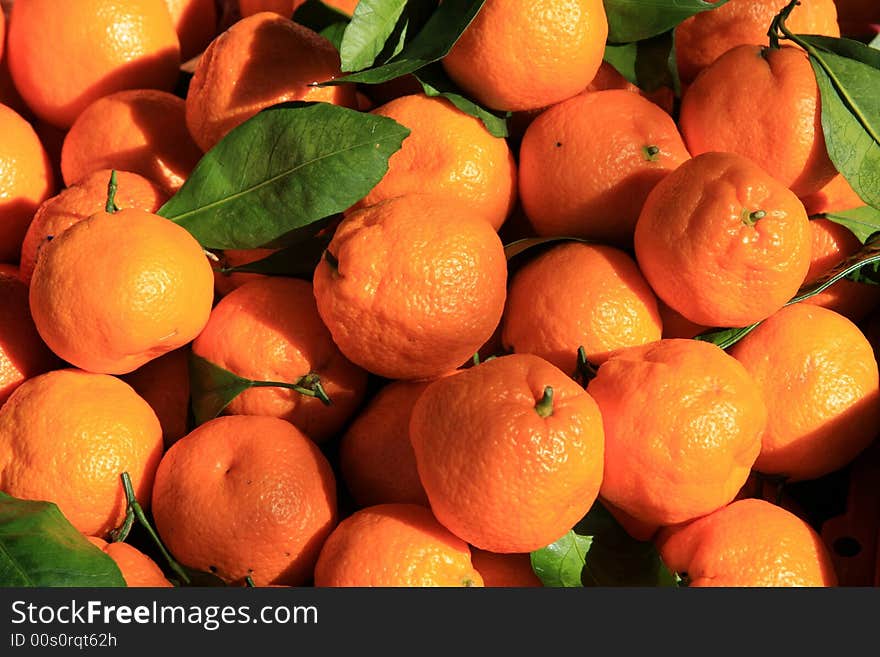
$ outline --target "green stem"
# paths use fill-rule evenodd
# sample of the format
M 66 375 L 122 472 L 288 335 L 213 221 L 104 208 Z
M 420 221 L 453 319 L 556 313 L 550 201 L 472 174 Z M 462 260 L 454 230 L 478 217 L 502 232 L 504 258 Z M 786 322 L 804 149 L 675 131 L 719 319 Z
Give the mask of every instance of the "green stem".
M 748 212 L 745 208 L 742 212 L 742 222 L 747 226 L 754 226 L 758 221 L 766 216 L 766 212 L 763 210 L 757 210 L 752 212 Z
M 305 396 L 317 398 L 326 406 L 330 406 L 332 401 L 324 389 L 319 376 L 315 373 L 310 373 L 305 375 L 293 383 L 270 381 L 252 381 L 250 386 L 255 388 L 268 387 L 279 387 L 293 390 Z
M 122 525 L 117 528 L 113 529 L 110 533 L 111 542 L 124 542 L 127 538 L 133 525 L 135 518 L 135 516 L 130 505 L 128 505 L 127 508 L 125 518 Z
M 165 547 L 158 535 L 149 522 L 141 506 L 137 500 L 135 495 L 130 477 L 128 472 L 123 472 L 121 476 L 124 490 L 128 505 L 129 510 L 148 533 L 170 567 L 185 585 L 189 585 L 191 580 L 182 567 L 171 555 Z
M 598 369 L 588 361 L 584 346 L 579 346 L 577 353 L 577 363 L 575 373 L 573 378 L 580 383 L 582 387 L 586 388 L 588 384 L 598 374 Z
M 253 576 L 247 575 L 245 579 L 246 586 L 249 588 L 255 588 L 256 586 L 252 577 Z
M 118 187 L 116 170 L 114 168 L 111 172 L 108 187 L 107 199 L 105 205 L 105 212 L 113 214 L 121 209 L 116 205 L 115 199 Z
M 642 148 L 644 155 L 645 159 L 652 162 L 657 160 L 657 156 L 658 156 L 660 152 L 660 148 L 654 145 L 649 145 Z
M 534 408 L 538 415 L 543 418 L 549 417 L 553 412 L 553 388 L 550 386 L 545 386 L 542 398 L 537 402 Z

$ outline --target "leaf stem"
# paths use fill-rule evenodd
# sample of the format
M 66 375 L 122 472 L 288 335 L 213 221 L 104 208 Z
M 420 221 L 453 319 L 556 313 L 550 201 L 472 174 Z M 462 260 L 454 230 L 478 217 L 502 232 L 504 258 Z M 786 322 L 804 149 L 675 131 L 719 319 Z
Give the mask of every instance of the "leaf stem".
M 545 386 L 542 397 L 536 404 L 534 408 L 538 415 L 543 418 L 546 418 L 552 415 L 553 411 L 553 388 L 550 386 Z
M 598 370 L 593 364 L 588 361 L 584 346 L 580 345 L 578 349 L 577 354 L 577 363 L 575 373 L 573 378 L 580 383 L 582 387 L 586 388 L 588 384 L 597 374 Z
M 314 373 L 310 373 L 305 375 L 293 383 L 270 381 L 252 381 L 250 386 L 255 388 L 268 387 L 279 387 L 293 390 L 305 396 L 317 398 L 326 406 L 330 406 L 332 401 L 323 387 L 318 374 Z
M 111 172 L 108 184 L 107 199 L 105 205 L 105 212 L 112 214 L 120 210 L 115 201 L 118 185 L 117 178 L 117 173 L 114 168 Z

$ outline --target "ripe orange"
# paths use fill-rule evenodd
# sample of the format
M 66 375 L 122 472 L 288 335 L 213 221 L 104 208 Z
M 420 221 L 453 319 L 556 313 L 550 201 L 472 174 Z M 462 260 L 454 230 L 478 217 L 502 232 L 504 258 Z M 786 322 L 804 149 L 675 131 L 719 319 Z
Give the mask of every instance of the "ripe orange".
M 727 51 L 739 45 L 767 43 L 767 32 L 775 15 L 788 4 L 788 0 L 730 0 L 718 8 L 698 14 L 682 22 L 675 30 L 675 50 L 679 72 L 683 81 L 692 82 L 698 73 Z M 810 0 L 797 6 L 785 23 L 793 33 L 840 36 L 834 0 Z
M 661 317 L 663 330 L 662 335 L 663 338 L 692 338 L 699 334 L 704 332 L 710 328 L 690 321 L 658 299 L 658 311 Z
M 525 553 L 515 554 L 501 554 L 484 551 L 477 548 L 471 548 L 471 559 L 474 567 L 482 576 L 485 587 L 540 587 L 544 585 L 534 572 L 531 565 L 530 555 Z
M 707 68 L 688 88 L 682 99 L 679 125 L 690 152 L 694 155 L 714 151 L 733 152 L 749 158 L 801 197 L 817 192 L 837 174 L 826 150 L 820 115 L 821 106 L 815 75 L 805 52 L 795 47 L 770 48 L 744 44 L 728 51 Z
M 11 12 L 8 43 L 10 71 L 18 91 L 37 116 L 61 128 L 69 128 L 80 112 L 94 100 L 123 89 L 148 88 L 171 90 L 177 80 L 180 57 L 179 42 L 165 0 L 82 0 L 60 3 L 56 0 L 29 0 L 15 3 Z
M 652 342 L 661 339 L 662 327 L 655 297 L 632 258 L 623 251 L 607 246 L 571 242 L 555 246 L 526 264 L 512 277 L 502 323 L 502 338 L 504 347 L 512 352 L 537 354 L 571 375 L 576 371 L 578 347 L 583 346 L 589 363 L 600 364 L 615 349 Z
M 324 441 L 336 434 L 360 405 L 366 390 L 367 374 L 343 356 L 319 317 L 311 284 L 303 280 L 279 277 L 266 277 L 246 284 L 225 296 L 212 311 L 208 322 L 193 343 L 193 353 L 225 369 L 252 380 L 284 382 L 294 384 L 308 377 L 316 377 L 332 402 L 328 407 L 319 398 L 307 396 L 294 390 L 277 387 L 252 388 L 237 396 L 223 411 L 228 414 L 273 416 L 287 420 L 315 441 Z M 303 380 L 301 385 L 307 389 L 311 384 Z
M 812 479 L 829 473 L 846 465 L 874 440 L 880 420 L 880 382 L 877 365 L 871 345 L 859 329 L 845 317 L 824 308 L 800 303 L 788 306 L 771 316 L 732 348 L 731 353 L 750 373 L 757 389 L 766 401 L 769 413 L 767 427 L 763 434 L 761 451 L 754 466 L 760 473 L 784 475 L 792 480 Z
M 181 61 L 185 62 L 201 53 L 216 35 L 219 17 L 215 0 L 165 0 L 169 10 L 180 43 L 181 55 Z
M 302 585 L 309 581 L 322 544 L 336 523 L 336 488 L 332 468 L 316 445 L 290 423 L 277 418 L 249 416 L 228 416 L 214 419 L 202 425 L 170 447 L 159 466 L 153 491 L 153 517 L 162 540 L 177 560 L 191 567 L 214 574 L 231 584 L 242 584 L 249 574 L 256 585 L 281 584 Z
M 314 291 L 319 312 L 342 353 L 355 363 L 380 376 L 397 379 L 432 378 L 458 367 L 490 337 L 501 319 L 506 293 L 506 263 L 502 242 L 485 217 L 460 204 L 436 196 L 412 195 L 391 199 L 350 214 L 338 227 L 314 275 Z
M 0 132 L 3 136 L 0 146 L 0 262 L 16 262 L 19 257 L 22 240 L 29 224 L 40 203 L 52 194 L 54 183 L 50 161 L 37 135 L 29 123 L 17 113 L 4 105 L 0 105 Z
M 40 252 L 43 246 L 73 225 L 105 209 L 111 170 L 101 170 L 90 174 L 42 203 L 28 226 L 21 247 L 21 278 L 29 283 Z M 121 208 L 133 208 L 155 213 L 167 199 L 168 193 L 142 176 L 124 171 L 117 171 L 116 205 Z
M 180 188 L 201 157 L 202 152 L 192 139 L 186 125 L 184 100 L 167 92 L 148 89 L 138 89 L 118 92 L 101 98 L 87 106 L 80 114 L 65 137 L 61 154 L 61 168 L 65 183 L 71 185 L 96 170 L 113 169 L 128 171 L 139 174 L 164 187 L 173 193 Z
M 601 365 L 587 389 L 600 407 L 605 428 L 605 467 L 600 496 L 639 522 L 658 526 L 683 522 L 711 512 L 730 502 L 744 484 L 760 449 L 761 435 L 767 422 L 767 408 L 755 384 L 744 367 L 718 347 L 710 343 L 683 339 L 666 339 L 653 344 L 622 349 Z
M 801 199 L 807 212 L 811 216 L 825 213 L 840 212 L 856 208 L 865 205 L 864 201 L 860 198 L 841 174 L 837 174 L 819 190 Z
M 357 106 L 353 85 L 311 87 L 311 83 L 329 80 L 340 76 L 340 61 L 338 51 L 328 40 L 309 29 L 275 13 L 262 12 L 240 20 L 212 41 L 198 62 L 186 97 L 186 122 L 195 142 L 206 152 L 232 129 L 267 107 L 286 101 L 322 101 L 353 108 Z
M 220 264 L 214 264 L 215 290 L 219 296 L 223 296 L 248 282 L 262 278 L 262 274 L 234 272 L 225 274 L 218 270 L 222 266 L 233 267 L 252 263 L 267 257 L 276 251 L 273 249 L 256 248 L 258 249 L 229 249 L 222 252 Z
M 465 202 L 475 213 L 485 216 L 497 230 L 505 220 L 516 201 L 516 165 L 506 140 L 492 136 L 478 119 L 466 114 L 444 99 L 417 94 L 398 98 L 374 110 L 374 114 L 392 119 L 411 130 L 401 149 L 390 157 L 388 171 L 381 181 L 359 202 L 358 207 L 373 205 L 382 200 L 413 193 L 430 193 Z
M 130 373 L 122 377 L 153 409 L 159 420 L 162 428 L 164 444 L 166 448 L 188 433 L 188 418 L 190 402 L 189 348 L 181 348 L 169 352 L 147 363 Z
M 764 319 L 783 306 L 796 292 L 806 276 L 810 261 L 811 237 L 808 218 L 801 203 L 790 190 L 746 158 L 730 153 L 706 153 L 686 162 L 657 185 L 648 196 L 636 226 L 634 241 L 636 257 L 643 274 L 659 297 L 688 320 L 700 325 L 741 327 Z
M 213 303 L 213 274 L 201 246 L 185 229 L 166 219 L 142 210 L 124 209 L 112 214 L 101 212 L 73 225 L 43 247 L 32 276 L 30 288 L 30 305 L 35 324 L 41 336 L 55 353 L 68 362 L 85 370 L 115 374 L 128 373 L 155 358 L 192 341 L 205 326 Z
M 28 379 L 9 398 L 0 410 L 0 489 L 15 497 L 54 502 L 72 525 L 85 534 L 103 537 L 123 521 L 126 506 L 120 474 L 129 472 L 139 502 L 148 509 L 155 471 L 163 452 L 161 428 L 154 412 L 128 385 L 115 377 L 64 368 Z
M 413 504 L 383 504 L 360 510 L 343 520 L 327 539 L 321 551 L 315 570 L 314 585 L 320 587 L 440 587 L 483 586 L 482 578 L 473 566 L 468 545 L 445 529 L 426 507 Z
M 487 0 L 478 14 L 442 61 L 445 70 L 456 84 L 482 104 L 494 109 L 516 111 L 542 108 L 561 101 L 582 91 L 594 77 L 602 61 L 608 29 L 606 14 L 601 0 L 534 0 L 530 2 L 519 0 Z
M 590 508 L 598 493 L 603 471 L 603 424 L 597 404 L 583 389 L 558 368 L 531 354 L 515 354 L 500 357 L 431 383 L 416 402 L 410 422 L 410 433 L 420 477 L 436 518 L 453 533 L 478 548 L 499 553 L 524 553 L 546 546 L 565 534 Z
M 357 505 L 363 507 L 388 503 L 413 503 L 428 506 L 428 499 L 420 481 L 410 436 L 409 424 L 414 404 L 431 381 L 397 381 L 385 386 L 356 417 L 343 435 L 339 448 L 340 470 L 342 478 Z
M 848 228 L 827 219 L 815 219 L 810 221 L 812 239 L 811 264 L 804 283 L 814 282 L 861 248 L 861 242 Z M 864 284 L 849 280 L 844 278 L 821 293 L 807 299 L 804 303 L 826 307 L 845 316 L 854 322 L 858 322 L 865 318 L 880 301 L 880 286 Z
M 668 113 L 672 114 L 675 97 L 674 91 L 667 87 L 660 87 L 650 92 L 642 89 L 630 82 L 611 65 L 607 62 L 603 61 L 591 83 L 585 88 L 584 92 L 590 92 L 617 89 L 625 90 L 630 92 L 639 94 L 649 100 Z
M 88 540 L 112 558 L 119 568 L 128 587 L 172 587 L 171 583 L 167 580 L 158 565 L 149 557 L 136 548 L 124 542 L 114 542 L 108 543 L 101 538 L 90 536 Z
M 672 118 L 657 106 L 639 95 L 621 89 L 581 94 L 550 108 L 537 117 L 526 130 L 520 149 L 519 190 L 524 209 L 537 235 L 568 235 L 625 245 L 630 245 L 634 228 L 645 199 L 654 186 L 690 157 Z
M 28 379 L 60 365 L 57 360 L 39 336 L 31 318 L 28 302 L 28 289 L 26 284 L 9 273 L 0 271 L 0 408 L 16 388 Z
M 812 527 L 789 511 L 759 499 L 743 499 L 685 525 L 662 530 L 657 540 L 662 560 L 672 569 L 686 576 L 690 587 L 759 587 L 802 586 L 812 587 L 837 586 L 837 579 L 831 558 L 820 537 Z
M 248 16 L 259 12 L 268 11 L 274 12 L 289 18 L 297 8 L 305 2 L 305 0 L 238 0 L 239 9 L 242 16 Z M 324 4 L 349 15 L 353 13 L 359 0 L 323 0 Z

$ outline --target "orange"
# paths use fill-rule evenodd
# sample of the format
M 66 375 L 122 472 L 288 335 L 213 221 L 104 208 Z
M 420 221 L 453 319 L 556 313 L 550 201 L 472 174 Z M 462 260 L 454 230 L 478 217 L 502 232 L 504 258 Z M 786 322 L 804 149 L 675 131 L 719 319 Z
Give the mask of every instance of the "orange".
M 662 560 L 673 570 L 686 575 L 689 587 L 814 587 L 837 586 L 837 579 L 830 555 L 816 531 L 807 523 L 788 511 L 763 500 L 745 499 L 733 503 L 713 513 L 685 525 L 662 530 L 657 540 Z
M 657 106 L 639 95 L 620 89 L 581 94 L 552 107 L 536 118 L 526 130 L 520 149 L 519 191 L 525 212 L 538 235 L 581 237 L 624 245 L 630 245 L 634 228 L 645 199 L 654 186 L 690 157 L 671 117 Z
M 543 359 L 529 354 L 513 354 L 490 360 L 450 377 L 439 379 L 428 386 L 414 406 L 410 423 L 410 433 L 420 477 L 436 518 L 453 533 L 477 548 L 500 553 L 525 553 L 544 547 L 564 535 L 589 509 L 597 497 L 603 474 L 603 422 L 596 402 L 566 374 Z
M 761 473 L 783 475 L 792 480 L 814 479 L 845 466 L 875 439 L 880 421 L 880 385 L 877 365 L 871 345 L 863 333 L 850 320 L 828 309 L 800 303 L 788 306 L 771 316 L 732 348 L 731 353 L 750 373 L 757 389 L 766 401 L 769 413 L 768 424 L 763 434 L 761 451 L 754 466 Z
M 483 586 L 482 578 L 473 566 L 468 545 L 445 529 L 426 507 L 413 504 L 382 504 L 358 511 L 342 521 L 326 540 L 315 568 L 314 585 L 320 587 L 440 587 Z
M 271 11 L 289 18 L 297 8 L 305 2 L 305 0 L 238 0 L 239 9 L 242 16 L 247 16 L 264 11 Z M 324 4 L 349 15 L 353 14 L 359 0 L 323 0 Z
M 28 379 L 54 368 L 59 364 L 54 356 L 39 336 L 31 318 L 28 302 L 28 287 L 10 272 L 0 271 L 0 408 L 16 388 Z
M 527 3 L 520 0 L 486 0 L 485 4 L 442 62 L 449 77 L 468 94 L 485 106 L 498 110 L 518 111 L 541 108 L 557 103 L 582 91 L 594 77 L 602 61 L 608 29 L 606 14 L 601 0 L 533 0 Z
M 637 223 L 634 238 L 635 253 L 643 274 L 657 295 L 672 308 L 692 322 L 700 325 L 742 327 L 764 319 L 783 306 L 797 291 L 806 276 L 810 264 L 811 238 L 808 218 L 801 203 L 790 190 L 745 157 L 729 153 L 706 153 L 686 162 L 657 185 L 648 196 Z
M 41 336 L 55 353 L 68 362 L 85 370 L 114 374 L 128 373 L 155 358 L 192 341 L 206 325 L 213 301 L 213 274 L 201 246 L 185 229 L 166 219 L 142 210 L 124 209 L 112 214 L 100 212 L 70 227 L 43 247 L 32 276 L 30 288 L 30 305 L 35 324 Z
M 865 205 L 864 201 L 859 197 L 848 182 L 841 174 L 837 174 L 819 190 L 807 196 L 802 199 L 806 210 L 810 216 L 826 213 L 840 212 L 860 207 Z
M 4 53 L 6 36 L 6 20 L 4 10 L 0 7 L 0 59 L 2 59 Z
M 611 65 L 607 62 L 603 61 L 593 79 L 583 92 L 590 92 L 617 89 L 624 90 L 641 95 L 657 105 L 666 112 L 672 114 L 674 101 L 674 91 L 667 87 L 660 87 L 650 92 L 642 89 L 630 82 Z
M 257 586 L 272 584 L 304 585 L 309 580 L 322 543 L 336 524 L 336 491 L 333 470 L 316 445 L 290 423 L 274 417 L 231 416 L 214 419 L 202 425 L 169 448 L 158 469 L 153 494 L 153 517 L 162 540 L 177 560 L 191 567 L 214 574 L 231 584 L 243 584 L 249 574 Z
M 737 46 L 747 44 L 764 44 L 768 43 L 767 32 L 775 15 L 788 4 L 788 0 L 730 0 L 719 8 L 698 14 L 682 22 L 675 30 L 675 50 L 679 72 L 683 81 L 690 82 L 705 68 L 727 51 Z M 834 0 L 807 0 L 800 3 L 791 14 L 785 25 L 794 33 L 840 36 Z
M 710 328 L 690 321 L 661 301 L 658 301 L 658 309 L 662 322 L 662 338 L 692 338 L 704 332 Z
M 179 40 L 181 53 L 181 61 L 185 62 L 201 53 L 216 35 L 219 17 L 215 0 L 165 0 L 169 10 Z
M 516 166 L 506 140 L 491 136 L 480 120 L 466 114 L 444 99 L 417 94 L 398 98 L 374 110 L 374 114 L 392 119 L 411 130 L 401 149 L 391 156 L 385 176 L 357 206 L 373 205 L 381 200 L 418 192 L 435 194 L 464 202 L 476 213 L 486 217 L 495 229 L 499 228 L 510 212 L 516 199 Z
M 189 357 L 190 349 L 180 348 L 167 353 L 145 364 L 122 378 L 153 408 L 160 422 L 165 446 L 169 447 L 189 431 L 188 419 L 190 400 Z
M 377 375 L 395 379 L 433 378 L 459 366 L 491 336 L 501 318 L 506 294 L 506 262 L 502 242 L 485 217 L 460 204 L 435 196 L 411 195 L 385 201 L 353 213 L 340 224 L 314 274 L 314 292 L 321 317 L 342 353 L 355 363 Z
M 235 272 L 223 274 L 219 269 L 224 266 L 234 267 L 262 260 L 275 252 L 275 249 L 257 249 L 224 250 L 220 257 L 220 263 L 214 263 L 215 290 L 220 296 L 224 296 L 233 290 L 250 281 L 262 278 L 261 274 Z
M 732 501 L 746 480 L 760 449 L 761 436 L 767 422 L 767 409 L 754 381 L 739 362 L 711 343 L 683 339 L 664 339 L 657 343 L 620 350 L 599 367 L 597 376 L 586 387 L 600 408 L 605 428 L 605 468 L 600 495 L 636 521 L 659 526 L 684 522 L 713 511 Z
M 29 123 L 17 113 L 4 105 L 0 105 L 0 132 L 3 136 L 0 146 L 0 262 L 14 262 L 18 260 L 23 238 L 29 224 L 40 203 L 52 194 L 54 183 L 50 161 L 37 135 Z
M 95 171 L 41 204 L 27 229 L 21 248 L 21 277 L 29 283 L 39 254 L 47 242 L 57 237 L 69 227 L 105 209 L 111 170 Z M 167 199 L 168 193 L 142 176 L 124 171 L 117 171 L 116 205 L 121 208 L 133 208 L 155 213 Z
M 266 277 L 246 284 L 225 296 L 212 311 L 208 322 L 193 343 L 193 353 L 238 375 L 252 380 L 284 382 L 310 388 L 309 379 L 316 377 L 332 403 L 328 406 L 318 398 L 280 387 L 251 388 L 238 395 L 223 411 L 230 414 L 274 416 L 287 420 L 315 441 L 324 441 L 336 434 L 360 405 L 366 390 L 367 373 L 342 356 L 318 314 L 311 284 L 303 280 L 279 277 Z
M 811 264 L 805 280 L 806 284 L 813 283 L 862 247 L 862 243 L 849 229 L 828 219 L 813 219 L 810 223 L 812 237 Z M 819 294 L 809 298 L 804 303 L 826 307 L 847 317 L 854 322 L 858 322 L 865 318 L 880 301 L 880 286 L 860 283 L 846 279 L 839 281 Z
M 730 50 L 715 61 L 689 86 L 682 99 L 679 125 L 689 150 L 694 155 L 714 151 L 737 153 L 752 160 L 801 197 L 817 191 L 833 179 L 837 173 L 827 153 L 821 122 L 821 106 L 815 75 L 805 52 L 793 47 L 774 48 L 744 45 Z
M 474 567 L 482 576 L 485 587 L 540 587 L 544 585 L 534 572 L 531 565 L 530 555 L 525 553 L 515 554 L 499 554 L 471 548 L 471 559 Z
M 65 137 L 61 153 L 61 168 L 65 183 L 71 185 L 96 170 L 115 169 L 137 173 L 166 188 L 173 193 L 181 187 L 203 154 L 190 136 L 186 125 L 184 100 L 164 91 L 145 89 L 120 91 L 101 98 L 87 106 L 78 117 Z
M 311 87 L 311 83 L 330 80 L 341 75 L 338 51 L 328 40 L 309 29 L 275 13 L 261 12 L 238 21 L 212 41 L 199 60 L 186 97 L 186 122 L 194 140 L 206 152 L 232 129 L 269 106 L 288 101 L 322 101 L 353 108 L 357 106 L 353 85 Z
M 576 371 L 578 347 L 584 346 L 588 362 L 599 365 L 616 349 L 649 343 L 661 339 L 662 326 L 655 296 L 632 258 L 623 251 L 607 246 L 570 242 L 555 246 L 526 264 L 512 277 L 502 324 L 503 345 L 508 351 L 537 354 L 571 375 Z
M 61 128 L 69 128 L 80 112 L 94 100 L 123 89 L 148 88 L 171 90 L 177 81 L 180 58 L 179 42 L 164 0 L 82 0 L 60 3 L 56 0 L 29 0 L 15 3 L 11 12 L 8 42 L 10 71 L 18 91 L 37 116 Z
M 412 503 L 428 506 L 428 499 L 420 480 L 410 436 L 409 424 L 414 404 L 431 381 L 397 381 L 383 387 L 347 428 L 340 442 L 339 459 L 341 476 L 358 507 L 389 503 Z
M 124 471 L 130 475 L 138 501 L 148 510 L 154 475 L 163 451 L 161 427 L 152 409 L 131 387 L 115 377 L 63 368 L 28 379 L 9 398 L 0 410 L 0 490 L 19 498 L 54 502 L 72 525 L 85 534 L 102 537 L 122 522 L 127 508 L 120 477 Z
M 89 536 L 88 540 L 112 558 L 119 568 L 128 587 L 169 587 L 173 586 L 165 577 L 158 565 L 149 557 L 136 548 L 124 542 L 114 542 L 108 543 L 101 538 Z

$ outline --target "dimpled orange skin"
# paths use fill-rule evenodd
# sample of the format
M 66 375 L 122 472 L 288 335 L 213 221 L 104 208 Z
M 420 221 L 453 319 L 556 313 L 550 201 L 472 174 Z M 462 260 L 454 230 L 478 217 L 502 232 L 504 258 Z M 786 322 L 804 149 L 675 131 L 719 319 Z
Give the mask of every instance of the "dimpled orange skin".
M 184 62 L 201 53 L 215 36 L 218 25 L 217 5 L 214 0 L 165 0 L 169 10 L 180 43 L 181 53 L 181 61 Z
M 589 509 L 597 496 L 603 473 L 603 424 L 599 409 L 590 395 L 558 368 L 531 354 L 514 354 L 497 358 L 431 384 L 417 401 L 410 422 L 410 433 L 420 477 L 436 518 L 452 532 L 477 548 L 500 553 L 524 553 L 546 546 L 565 534 Z M 543 418 L 536 408 L 548 385 L 553 388 L 552 413 Z
M 648 194 L 655 185 L 690 157 L 672 118 L 655 104 L 636 94 L 621 89 L 581 94 L 548 109 L 535 119 L 527 129 L 520 148 L 519 191 L 523 207 L 536 233 L 541 236 L 568 235 L 629 246 L 640 210 Z
M 28 289 L 26 284 L 13 275 L 0 271 L 0 408 L 18 386 L 28 379 L 60 365 L 57 360 L 39 336 L 31 318 L 28 300 Z
M 767 409 L 754 381 L 740 363 L 713 344 L 688 339 L 668 339 L 652 344 L 620 350 L 599 367 L 597 376 L 586 387 L 600 407 L 605 428 L 605 469 L 600 495 L 632 518 L 643 523 L 667 525 L 686 521 L 713 511 L 730 502 L 744 484 L 761 447 L 761 435 L 767 423 Z
M 314 291 L 319 312 L 340 350 L 353 362 L 373 373 L 390 379 L 415 379 L 436 377 L 458 367 L 490 337 L 500 321 L 506 295 L 507 268 L 502 242 L 487 220 L 460 204 L 434 196 L 411 195 L 382 202 L 349 215 L 337 229 L 326 253 L 339 264 L 332 267 L 325 254 L 314 272 Z
M 142 210 L 124 209 L 113 214 L 99 213 L 70 227 L 43 247 L 31 280 L 30 305 L 35 324 L 45 342 L 61 358 L 82 369 L 112 374 L 125 374 L 156 358 L 193 340 L 207 323 L 213 301 L 213 273 L 201 246 L 185 229 L 166 219 Z
M 181 50 L 165 0 L 82 0 L 60 3 L 56 0 L 29 0 L 15 3 L 11 12 L 8 45 L 10 69 L 15 85 L 30 108 L 39 117 L 60 128 L 69 128 L 80 112 L 94 100 L 119 90 L 137 88 L 172 89 L 178 77 Z
M 398 98 L 376 109 L 371 113 L 390 118 L 411 130 L 401 149 L 390 157 L 388 171 L 380 182 L 359 202 L 358 207 L 372 205 L 382 200 L 411 193 L 428 192 L 459 200 L 487 218 L 495 229 L 499 228 L 510 212 L 516 200 L 516 165 L 506 141 L 491 135 L 479 120 L 462 112 L 446 100 L 418 94 Z
M 174 586 L 165 577 L 158 565 L 149 557 L 134 547 L 124 542 L 114 542 L 108 543 L 101 538 L 89 536 L 88 540 L 108 555 L 117 565 L 128 587 L 160 587 L 165 588 Z
M 163 452 L 161 427 L 152 409 L 131 387 L 115 377 L 72 369 L 64 369 L 46 373 L 28 380 L 17 389 L 0 410 L 0 490 L 19 498 L 54 502 L 70 523 L 84 534 L 103 537 L 123 521 L 127 507 L 119 475 L 129 472 L 138 501 L 148 510 L 155 471 Z
M 30 282 L 39 252 L 48 241 L 57 237 L 69 227 L 105 209 L 111 170 L 105 169 L 93 173 L 63 190 L 59 194 L 44 201 L 37 210 L 27 229 L 22 243 L 20 267 L 22 280 Z M 124 171 L 117 171 L 117 190 L 115 198 L 117 207 L 122 209 L 131 208 L 154 212 L 168 199 L 169 193 L 142 176 Z
M 360 405 L 366 390 L 367 373 L 344 357 L 334 343 L 329 332 L 318 315 L 311 284 L 303 280 L 279 277 L 266 277 L 240 287 L 224 297 L 213 310 L 207 324 L 193 343 L 193 353 L 240 376 L 254 380 L 295 383 L 308 374 L 316 374 L 332 403 L 328 406 L 319 399 L 288 389 L 276 387 L 254 388 L 242 392 L 224 409 L 224 413 L 280 417 L 290 422 L 316 442 L 325 441 L 337 433 Z
M 356 512 L 341 522 L 326 540 L 315 568 L 314 585 L 320 587 L 442 587 L 483 586 L 483 580 L 472 564 L 468 545 L 444 528 L 425 506 L 410 504 L 384 504 L 369 507 Z
M 830 554 L 819 536 L 806 522 L 790 512 L 763 500 L 746 499 L 737 501 L 713 513 L 685 525 L 662 530 L 656 541 L 665 564 L 674 571 L 687 574 L 689 587 L 821 587 L 836 586 L 838 582 Z
M 827 219 L 812 219 L 810 223 L 812 238 L 811 265 L 805 280 L 807 284 L 812 283 L 859 250 L 863 243 L 846 227 Z M 819 294 L 806 299 L 803 303 L 821 306 L 828 308 L 845 316 L 854 322 L 861 322 L 880 302 L 880 287 L 844 279 L 834 284 Z
M 122 377 L 155 411 L 163 431 L 163 438 L 166 449 L 188 432 L 188 417 L 190 401 L 189 355 L 191 350 L 187 347 L 174 350 L 147 363 L 136 370 Z
M 342 478 L 357 505 L 363 507 L 387 503 L 413 503 L 428 506 L 428 499 L 420 480 L 410 437 L 409 425 L 413 407 L 422 393 L 432 381 L 396 381 L 385 386 L 356 417 L 346 430 L 339 447 L 339 459 Z
M 837 174 L 826 150 L 820 115 L 821 108 L 815 75 L 806 54 L 800 49 L 786 46 L 778 49 L 745 44 L 725 53 L 700 75 L 688 88 L 682 99 L 679 125 L 688 148 L 693 155 L 714 151 L 733 152 L 749 158 L 801 197 L 817 192 Z
M 198 61 L 186 98 L 186 122 L 192 136 L 203 151 L 207 151 L 231 130 L 267 107 L 287 101 L 321 101 L 352 108 L 357 107 L 353 85 L 311 87 L 311 83 L 331 80 L 341 75 L 338 51 L 328 40 L 307 28 L 272 12 L 262 12 L 240 20 L 213 40 Z
M 656 298 L 632 258 L 623 251 L 607 246 L 571 242 L 555 246 L 522 267 L 512 278 L 502 323 L 502 341 L 508 351 L 537 354 L 571 375 L 576 371 L 578 347 L 584 346 L 588 362 L 600 365 L 616 349 L 652 342 L 661 339 L 662 327 Z
M 184 100 L 164 91 L 145 89 L 121 91 L 98 99 L 83 110 L 65 137 L 61 153 L 61 168 L 65 183 L 70 185 L 96 170 L 107 169 L 123 170 L 139 174 L 161 185 L 173 193 L 180 188 L 202 156 L 202 152 L 192 139 L 186 125 Z
M 153 494 L 153 511 L 156 527 L 168 550 L 182 563 L 206 572 L 213 572 L 229 584 L 243 584 L 249 574 L 258 587 L 271 584 L 304 585 L 311 577 L 322 543 L 337 523 L 336 490 L 333 470 L 317 446 L 293 425 L 278 418 L 250 416 L 224 416 L 201 425 L 170 448 L 158 468 Z
M 794 304 L 784 308 L 765 321 L 732 348 L 731 353 L 749 372 L 767 403 L 769 418 L 762 440 L 762 448 L 754 467 L 761 473 L 783 475 L 793 480 L 814 479 L 845 466 L 875 439 L 880 421 L 880 385 L 878 381 L 878 368 L 871 345 L 856 325 L 843 316 L 824 308 L 802 304 Z
M 680 76 L 685 83 L 693 81 L 697 74 L 730 49 L 743 44 L 767 44 L 767 32 L 774 17 L 788 4 L 788 0 L 730 0 L 718 8 L 698 14 L 682 22 L 675 30 L 676 55 Z M 785 23 L 794 34 L 818 34 L 836 37 L 840 35 L 835 4 L 834 0 L 802 0 Z
M 542 582 L 533 571 L 529 554 L 499 554 L 471 548 L 471 559 L 474 567 L 482 576 L 485 587 L 543 587 Z
M 15 111 L 0 103 L 0 131 L 4 135 L 0 145 L 0 262 L 18 262 L 21 244 L 29 223 L 40 204 L 53 193 L 54 179 L 49 158 L 32 126 Z
M 812 239 L 808 219 L 803 206 L 791 191 L 746 158 L 731 153 L 706 153 L 686 162 L 657 185 L 648 196 L 636 226 L 634 244 L 636 257 L 643 274 L 659 298 L 690 321 L 700 325 L 740 327 L 762 320 L 780 308 L 795 295 L 809 269 Z
M 606 14 L 601 0 L 487 0 L 480 11 L 450 51 L 441 61 L 449 77 L 466 92 L 482 104 L 497 110 L 517 111 L 541 108 L 557 103 L 582 91 L 594 77 L 602 61 L 608 29 Z

